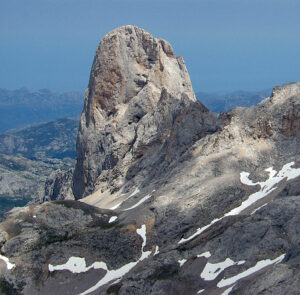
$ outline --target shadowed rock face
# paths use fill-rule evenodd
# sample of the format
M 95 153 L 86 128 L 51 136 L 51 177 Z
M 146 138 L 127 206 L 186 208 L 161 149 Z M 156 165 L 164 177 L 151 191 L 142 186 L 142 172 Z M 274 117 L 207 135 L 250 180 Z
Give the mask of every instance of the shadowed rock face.
M 170 130 L 175 124 L 179 125 L 180 115 L 187 106 L 195 115 L 194 106 L 199 112 L 199 121 L 204 121 L 202 135 L 213 130 L 216 116 L 211 113 L 196 100 L 185 65 L 181 57 L 176 57 L 170 44 L 164 40 L 155 38 L 144 30 L 133 26 L 125 26 L 117 29 L 104 36 L 96 52 L 91 72 L 89 86 L 86 95 L 83 114 L 81 118 L 77 143 L 77 162 L 75 170 L 73 190 L 76 198 L 80 198 L 92 192 L 96 189 L 118 191 L 126 184 L 126 180 L 133 177 L 132 172 L 138 159 L 154 148 L 160 150 L 170 134 Z M 150 160 L 156 162 L 161 155 L 157 155 L 157 159 Z M 166 114 L 166 118 L 161 117 Z
M 73 188 L 77 198 L 89 193 L 94 193 L 79 201 L 65 200 L 45 203 L 12 210 L 0 225 L 1 267 L 0 291 L 12 294 L 153 294 L 187 295 L 206 294 L 299 294 L 300 270 L 300 235 L 299 231 L 300 213 L 300 134 L 298 126 L 300 95 L 300 83 L 294 83 L 275 88 L 271 97 L 250 108 L 237 108 L 216 116 L 194 99 L 190 84 L 178 85 L 178 81 L 189 80 L 182 63 L 180 67 L 169 46 L 138 28 L 127 26 L 116 30 L 106 36 L 100 45 L 95 58 L 77 142 L 78 159 L 73 181 Z M 133 68 L 138 60 L 149 73 L 174 69 L 171 76 L 162 84 L 162 76 L 156 81 L 154 76 L 139 90 L 132 78 L 132 70 L 126 77 L 126 69 Z M 55 176 L 49 186 L 47 199 L 61 199 L 61 194 L 72 197 L 62 181 L 55 181 Z M 66 184 L 71 182 L 70 174 L 57 173 Z M 110 86 L 107 90 L 103 89 L 107 82 Z M 164 60 L 161 68 L 158 60 Z M 131 79 L 124 82 L 123 76 Z M 185 92 L 182 87 L 189 87 Z

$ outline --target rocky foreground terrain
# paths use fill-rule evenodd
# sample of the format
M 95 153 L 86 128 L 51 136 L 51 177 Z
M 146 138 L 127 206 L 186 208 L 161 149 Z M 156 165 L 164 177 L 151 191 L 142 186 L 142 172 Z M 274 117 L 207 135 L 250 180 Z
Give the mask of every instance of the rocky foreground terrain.
M 300 82 L 273 88 L 271 97 L 250 108 L 238 108 L 216 115 L 196 100 L 183 59 L 175 55 L 170 44 L 134 26 L 123 26 L 104 36 L 96 52 L 92 68 L 77 140 L 77 161 L 74 172 L 56 176 L 55 183 L 61 183 L 55 194 L 58 200 L 11 210 L 0 225 L 0 243 L 1 247 L 0 266 L 1 275 L 0 288 L 3 294 L 252 294 L 299 294 L 300 278 L 300 132 Z

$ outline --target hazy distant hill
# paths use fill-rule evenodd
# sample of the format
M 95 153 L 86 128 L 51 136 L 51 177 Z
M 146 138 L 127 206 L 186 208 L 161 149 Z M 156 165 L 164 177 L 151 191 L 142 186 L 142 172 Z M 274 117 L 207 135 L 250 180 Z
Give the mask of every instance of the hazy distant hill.
M 75 149 L 79 117 L 65 118 L 54 121 L 27 126 L 21 129 L 11 130 L 7 132 L 0 134 L 0 218 L 6 212 L 15 206 L 22 206 L 33 199 L 38 197 L 39 192 L 48 176 L 57 169 L 64 170 L 71 168 L 75 165 Z
M 238 91 L 226 93 L 217 92 L 215 93 L 210 93 L 200 92 L 196 93 L 197 99 L 201 101 L 204 105 L 212 111 L 218 113 L 222 111 L 226 111 L 238 106 L 243 107 L 249 107 L 258 103 L 263 99 L 271 95 L 271 89 L 267 89 L 260 91 Z
M 9 129 L 22 127 L 22 126 L 35 123 L 48 121 L 70 116 L 75 116 L 81 113 L 83 106 L 84 97 L 83 93 L 77 92 L 58 93 L 48 89 L 43 89 L 36 91 L 31 91 L 25 88 L 21 88 L 17 90 L 12 90 L 0 89 L 0 132 L 3 132 Z
M 15 90 L 0 89 L 0 133 L 13 128 L 19 128 L 30 124 L 55 120 L 61 118 L 79 115 L 83 110 L 84 94 L 80 92 L 72 92 L 60 93 L 47 89 L 43 89 L 36 91 L 31 91 L 26 88 L 22 88 Z M 248 107 L 256 104 L 266 97 L 270 95 L 271 89 L 260 91 L 238 91 L 227 93 L 210 93 L 200 92 L 196 93 L 197 98 L 212 111 L 217 112 L 231 109 L 237 106 L 241 106 Z
M 52 158 L 56 158 L 61 159 L 66 157 L 75 158 L 75 149 L 78 125 L 79 123 L 79 116 L 75 117 L 65 118 L 54 121 L 27 126 L 21 129 L 10 130 L 4 133 L 0 134 L 0 153 L 10 155 L 21 154 L 26 157 L 31 159 Z
M 0 154 L 0 219 L 4 213 L 16 206 L 24 206 L 25 204 L 38 196 L 40 190 L 48 176 L 57 169 L 66 170 L 74 166 L 75 160 L 68 158 L 62 160 L 60 159 L 47 158 L 39 160 L 32 160 L 22 156 L 23 155 L 8 155 Z

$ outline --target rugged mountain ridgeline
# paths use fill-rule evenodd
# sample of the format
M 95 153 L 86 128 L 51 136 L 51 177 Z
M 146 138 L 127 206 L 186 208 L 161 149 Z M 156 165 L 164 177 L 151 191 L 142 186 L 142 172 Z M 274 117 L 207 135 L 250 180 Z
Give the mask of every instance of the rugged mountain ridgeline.
M 21 206 L 34 199 L 45 198 L 49 193 L 44 192 L 45 189 L 49 191 L 47 187 L 55 175 L 61 172 L 54 172 L 58 169 L 62 171 L 71 169 L 75 163 L 75 148 L 79 118 L 76 117 L 72 118 L 67 118 L 54 121 L 27 126 L 21 129 L 16 129 L 0 134 L 0 216 L 15 206 Z M 47 179 L 47 185 L 44 184 Z
M 25 125 L 55 120 L 66 117 L 77 116 L 82 112 L 83 93 L 75 92 L 58 93 L 47 89 L 43 89 L 36 91 L 31 91 L 25 88 L 21 88 L 17 90 L 0 89 L 0 133 L 10 129 L 23 127 Z
M 1 127 L 8 128 L 5 124 L 10 124 L 9 127 L 14 127 L 25 124 L 32 123 L 46 119 L 78 113 L 78 117 L 64 118 L 48 122 L 31 124 L 21 128 L 6 131 L 0 135 L 0 155 L 1 159 L 0 166 L 0 217 L 15 206 L 21 206 L 32 200 L 46 200 L 69 197 L 73 195 L 69 189 L 64 189 L 62 184 L 66 182 L 72 183 L 72 176 L 70 170 L 74 165 L 71 159 L 75 159 L 76 152 L 75 147 L 79 117 L 81 110 L 82 101 L 81 94 L 77 92 L 71 92 L 60 94 L 46 89 L 33 92 L 25 88 L 12 91 L 0 89 L 0 103 L 2 115 L 2 120 L 7 122 Z M 250 92 L 238 91 L 227 93 L 196 93 L 196 98 L 202 102 L 211 110 L 218 113 L 239 106 L 253 106 L 269 95 L 270 91 Z M 19 115 L 10 120 L 14 115 L 17 110 Z M 56 179 L 57 174 L 62 179 Z M 60 172 L 55 173 L 58 168 Z
M 211 112 L 200 102 L 196 100 L 183 59 L 176 57 L 170 44 L 134 26 L 123 26 L 104 36 L 96 52 L 79 127 L 77 143 L 77 163 L 72 178 L 72 171 L 58 175 L 53 181 L 60 184 L 52 187 L 56 199 L 71 198 L 71 193 L 77 200 L 62 200 L 11 210 L 0 225 L 1 262 L 1 278 L 0 287 L 5 294 L 266 294 L 298 294 L 300 282 L 300 240 L 299 236 L 300 205 L 300 82 L 273 88 L 271 97 L 250 108 L 237 108 L 219 115 Z

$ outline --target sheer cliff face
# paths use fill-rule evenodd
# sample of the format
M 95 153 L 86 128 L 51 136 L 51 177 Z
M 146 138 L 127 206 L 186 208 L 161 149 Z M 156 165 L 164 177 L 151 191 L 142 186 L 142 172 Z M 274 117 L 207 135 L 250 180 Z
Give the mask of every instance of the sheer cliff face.
M 78 135 L 77 146 L 77 164 L 75 169 L 73 190 L 76 198 L 81 198 L 97 189 L 117 191 L 126 183 L 126 173 L 136 161 L 149 151 L 148 147 L 156 141 L 156 148 L 160 149 L 169 134 L 169 130 L 161 131 L 160 138 L 156 134 L 159 128 L 171 126 L 159 126 L 156 119 L 159 115 L 152 115 L 160 108 L 160 115 L 162 116 L 163 103 L 167 107 L 173 105 L 174 117 L 178 115 L 183 106 L 198 105 L 208 117 L 209 125 L 214 122 L 214 116 L 200 104 L 196 102 L 190 79 L 182 57 L 176 57 L 170 44 L 164 40 L 155 38 L 144 30 L 133 26 L 123 26 L 107 34 L 102 40 L 96 52 L 92 68 Z

